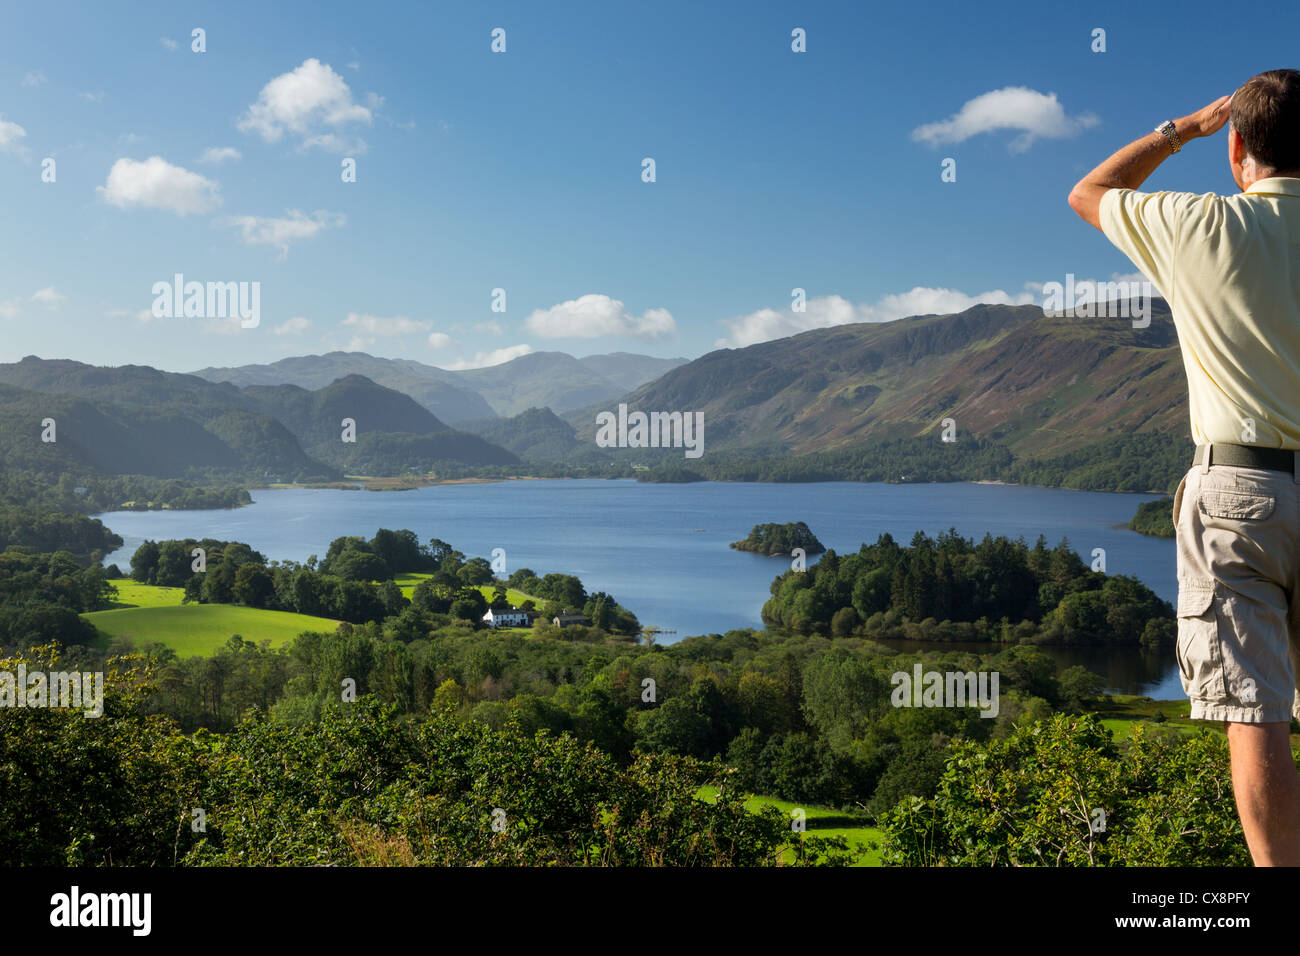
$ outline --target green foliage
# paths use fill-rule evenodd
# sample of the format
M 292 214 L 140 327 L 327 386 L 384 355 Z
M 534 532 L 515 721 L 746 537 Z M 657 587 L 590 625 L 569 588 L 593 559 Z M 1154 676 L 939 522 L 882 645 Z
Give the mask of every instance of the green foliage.
M 1167 538 L 1174 538 L 1176 533 L 1172 513 L 1173 497 L 1166 497 L 1140 504 L 1128 526 L 1133 530 L 1148 535 Z
M 79 515 L 31 508 L 0 507 L 0 553 L 11 547 L 26 548 L 38 553 L 69 552 L 85 563 L 97 563 L 102 556 L 122 547 L 123 539 L 106 528 L 100 520 Z
M 1173 609 L 1133 577 L 1107 575 L 1089 570 L 1063 540 L 1050 552 L 1041 536 L 1032 550 L 1024 542 L 988 535 L 977 545 L 952 530 L 933 539 L 918 531 L 909 548 L 900 547 L 889 534 L 845 557 L 831 550 L 804 571 L 788 570 L 772 582 L 772 597 L 762 608 L 765 623 L 792 633 L 940 641 L 982 641 L 1130 645 L 1166 637 L 1169 631 L 1149 629 L 1150 621 L 1173 621 Z
M 884 818 L 886 865 L 1031 866 L 1242 866 L 1250 863 L 1231 797 L 1227 747 L 1223 739 L 1204 731 L 1190 738 L 1135 727 L 1129 740 L 1118 746 L 1095 716 L 1061 716 L 1024 724 L 1004 740 L 958 742 L 952 748 L 934 798 L 904 797 Z
M 782 524 L 772 523 L 755 525 L 746 539 L 731 543 L 730 548 L 753 552 L 765 555 L 790 555 L 796 547 L 802 549 L 809 555 L 825 552 L 825 548 L 803 521 Z

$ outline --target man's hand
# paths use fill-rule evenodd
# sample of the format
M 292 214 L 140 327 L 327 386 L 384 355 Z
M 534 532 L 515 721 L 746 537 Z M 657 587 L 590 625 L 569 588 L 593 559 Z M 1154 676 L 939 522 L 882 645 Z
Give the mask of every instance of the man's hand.
M 1181 136 L 1185 124 L 1191 138 L 1212 136 L 1222 128 L 1228 120 L 1231 95 L 1227 95 L 1216 100 L 1200 110 L 1176 122 Z
M 1138 189 L 1165 158 L 1172 154 L 1171 144 L 1162 133 L 1152 132 L 1118 151 L 1082 179 L 1072 190 L 1068 200 L 1072 209 L 1089 224 L 1100 229 L 1099 209 L 1102 198 L 1109 190 L 1119 188 Z M 1231 95 L 1221 97 L 1195 113 L 1174 121 L 1179 138 L 1183 141 L 1213 135 L 1227 122 Z

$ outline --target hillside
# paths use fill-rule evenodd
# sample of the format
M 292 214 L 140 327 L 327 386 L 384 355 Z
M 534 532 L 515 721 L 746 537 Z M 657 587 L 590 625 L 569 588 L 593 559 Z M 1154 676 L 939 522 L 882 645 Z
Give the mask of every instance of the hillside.
M 240 387 L 135 365 L 113 368 L 31 357 L 0 367 L 0 407 L 8 412 L 0 426 L 0 444 L 6 467 L 51 472 L 85 469 L 108 474 L 141 474 L 162 477 L 221 475 L 256 481 L 268 476 L 281 480 L 336 479 L 345 471 L 366 474 L 399 474 L 409 471 L 425 472 L 451 464 L 473 467 L 515 464 L 517 457 L 475 435 L 455 431 L 407 395 L 353 374 L 313 391 L 290 385 Z M 48 416 L 58 421 L 57 443 L 39 442 L 39 423 Z M 356 443 L 341 442 L 343 418 L 356 421 Z
M 838 450 L 876 441 L 937 434 L 945 417 L 955 419 L 958 437 L 990 438 L 1019 457 L 1049 458 L 1109 438 L 1141 431 L 1183 436 L 1189 431 L 1185 380 L 1174 328 L 1165 302 L 1156 299 L 1149 328 L 1133 329 L 1129 319 L 1046 318 L 1038 306 L 979 305 L 955 315 L 914 317 L 888 323 L 844 325 L 742 348 L 718 350 L 671 371 L 624 397 L 630 409 L 704 411 L 706 450 L 792 455 Z M 606 406 L 593 405 L 565 416 L 583 440 L 594 439 L 595 412 Z
M 405 393 L 444 422 L 453 423 L 516 415 L 533 407 L 547 407 L 561 413 L 621 395 L 684 363 L 685 359 L 665 359 L 620 352 L 577 359 L 563 352 L 535 352 L 489 368 L 450 371 L 407 359 L 386 359 L 359 352 L 333 352 L 322 355 L 298 356 L 263 365 L 201 369 L 192 375 L 210 382 L 227 382 L 239 387 L 292 384 L 308 390 L 319 389 L 350 375 L 361 375 L 378 384 Z
M 266 365 L 248 365 L 235 368 L 205 368 L 192 374 L 211 382 L 228 382 L 240 387 L 253 386 L 295 385 L 307 390 L 321 389 L 348 375 L 361 375 L 380 385 L 403 392 L 446 423 L 493 416 L 493 408 L 476 392 L 457 383 L 457 374 L 411 360 L 377 358 L 366 353 L 337 351 L 321 355 L 291 357 Z
M 616 352 L 579 358 L 579 362 L 596 374 L 606 379 L 625 392 L 629 392 L 644 384 L 653 381 L 674 368 L 686 364 L 689 360 L 685 358 L 664 359 L 624 352 Z
M 388 475 L 412 471 L 428 471 L 450 461 L 468 465 L 505 465 L 519 462 L 515 455 L 477 436 L 453 430 L 409 396 L 377 384 L 360 375 L 350 375 L 314 392 L 291 385 L 249 387 L 242 394 L 269 414 L 276 414 L 312 454 L 351 473 Z M 342 442 L 342 420 L 351 419 L 355 424 L 355 442 Z
M 591 443 L 578 440 L 573 427 L 548 409 L 531 408 L 510 418 L 493 418 L 461 423 L 463 428 L 495 444 L 503 447 L 526 460 L 536 462 L 574 462 L 588 460 L 595 462 L 607 459 L 605 452 Z
M 20 469 L 49 474 L 96 473 L 115 475 L 141 474 L 165 478 L 208 476 L 259 476 L 267 472 L 306 480 L 338 477 L 337 471 L 305 454 L 292 434 L 278 422 L 237 407 L 201 417 L 183 402 L 161 402 L 147 406 L 118 404 L 102 399 L 43 393 L 0 384 L 0 460 L 7 471 Z M 41 441 L 43 420 L 55 420 L 54 443 Z

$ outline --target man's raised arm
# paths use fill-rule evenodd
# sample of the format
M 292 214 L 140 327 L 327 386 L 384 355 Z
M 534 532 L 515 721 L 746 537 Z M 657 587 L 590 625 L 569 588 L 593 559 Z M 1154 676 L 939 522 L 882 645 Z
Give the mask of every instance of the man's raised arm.
M 1101 230 L 1099 212 L 1102 196 L 1111 189 L 1119 188 L 1138 189 L 1166 157 L 1172 155 L 1173 147 L 1170 137 L 1155 130 L 1119 150 L 1089 173 L 1074 186 L 1067 198 L 1070 206 L 1082 219 Z M 1174 133 L 1180 143 L 1215 133 L 1228 121 L 1230 96 L 1224 96 L 1193 114 L 1173 121 Z

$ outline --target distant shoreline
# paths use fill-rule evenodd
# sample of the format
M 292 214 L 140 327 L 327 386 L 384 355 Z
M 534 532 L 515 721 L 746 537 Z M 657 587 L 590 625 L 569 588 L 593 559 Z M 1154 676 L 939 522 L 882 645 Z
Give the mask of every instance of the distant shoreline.
M 401 477 L 357 477 L 334 482 L 274 483 L 261 486 L 250 487 L 250 490 L 285 490 L 294 489 L 396 491 L 412 490 L 424 486 L 479 484 L 513 481 L 543 480 L 532 476 L 513 476 L 509 477 L 470 477 L 445 479 Z

